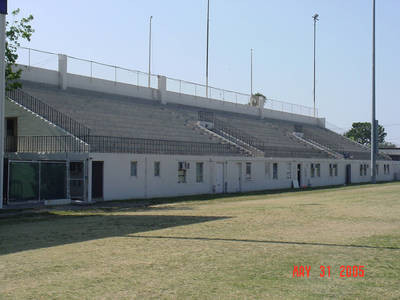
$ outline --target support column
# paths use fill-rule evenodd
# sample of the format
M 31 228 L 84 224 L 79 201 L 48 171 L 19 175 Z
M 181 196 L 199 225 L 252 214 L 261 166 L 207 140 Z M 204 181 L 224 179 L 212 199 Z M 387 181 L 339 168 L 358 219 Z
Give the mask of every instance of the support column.
M 264 113 L 263 115 L 264 109 L 264 107 L 266 99 L 264 96 L 258 96 L 259 113 L 260 119 L 264 119 Z
M 91 203 L 92 201 L 92 160 L 93 159 L 89 158 L 87 160 L 87 195 L 87 201 Z
M 59 85 L 60 89 L 65 90 L 66 90 L 68 86 L 67 75 L 67 62 L 68 60 L 67 55 L 61 54 L 59 54 L 58 57 L 58 63 L 59 81 Z
M 165 94 L 167 90 L 167 81 L 165 76 L 158 75 L 158 90 L 161 103 L 165 105 L 166 104 L 167 104 L 166 96 Z
M 6 27 L 6 20 L 7 6 L 7 2 L 3 1 L 1 2 L 0 21 L 0 210 L 3 206 L 3 190 L 4 156 L 4 127 L 5 123 L 4 120 L 5 98 L 5 49 Z

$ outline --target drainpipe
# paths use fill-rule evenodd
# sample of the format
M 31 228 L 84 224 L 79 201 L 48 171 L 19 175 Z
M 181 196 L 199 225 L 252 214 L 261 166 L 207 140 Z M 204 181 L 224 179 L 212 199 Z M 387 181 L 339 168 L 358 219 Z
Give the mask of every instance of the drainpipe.
M 144 195 L 146 200 L 148 197 L 148 193 L 147 188 L 148 190 L 147 183 L 147 172 L 148 174 L 147 165 L 147 157 L 145 157 L 145 177 L 144 188 L 145 190 L 144 193 L 145 191 Z

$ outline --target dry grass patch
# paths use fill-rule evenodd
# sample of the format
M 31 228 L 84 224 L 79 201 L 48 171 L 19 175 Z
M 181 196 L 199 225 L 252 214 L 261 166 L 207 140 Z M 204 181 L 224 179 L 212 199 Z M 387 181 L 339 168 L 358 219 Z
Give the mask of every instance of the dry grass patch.
M 201 201 L 194 201 L 157 205 L 144 209 L 126 207 L 108 212 L 102 210 L 58 211 L 21 218 L 0 218 L 0 299 L 84 299 L 179 298 L 226 299 L 294 298 L 299 299 L 335 298 L 390 299 L 400 298 L 400 183 L 371 185 L 302 192 L 231 197 Z M 340 265 L 366 265 L 366 278 L 339 278 Z M 311 278 L 292 278 L 293 265 L 311 265 Z M 319 277 L 319 265 L 332 266 L 331 279 Z

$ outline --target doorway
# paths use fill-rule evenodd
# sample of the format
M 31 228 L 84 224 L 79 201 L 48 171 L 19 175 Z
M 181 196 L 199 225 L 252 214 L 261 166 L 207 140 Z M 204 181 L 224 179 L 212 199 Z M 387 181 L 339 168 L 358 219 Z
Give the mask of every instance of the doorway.
M 218 193 L 223 193 L 224 191 L 224 164 L 222 163 L 217 163 L 216 166 L 216 173 L 215 192 Z
M 346 167 L 346 185 L 350 185 L 351 183 L 351 164 L 348 164 Z
M 95 199 L 103 199 L 103 182 L 104 162 L 102 161 L 93 161 L 92 164 L 92 198 Z
M 238 163 L 236 164 L 237 168 L 237 185 L 236 192 L 239 192 L 239 194 L 242 190 L 242 163 Z
M 82 161 L 71 161 L 70 163 L 69 174 L 70 172 L 69 180 L 70 194 L 71 200 L 84 200 L 85 196 L 85 175 L 84 162 Z
M 10 117 L 6 118 L 6 147 L 5 151 L 8 152 L 17 152 L 18 146 L 18 142 L 17 138 L 18 134 L 18 119 L 15 117 Z
M 298 164 L 297 167 L 297 178 L 299 186 L 299 187 L 303 186 L 300 184 L 302 183 L 302 179 L 301 164 Z

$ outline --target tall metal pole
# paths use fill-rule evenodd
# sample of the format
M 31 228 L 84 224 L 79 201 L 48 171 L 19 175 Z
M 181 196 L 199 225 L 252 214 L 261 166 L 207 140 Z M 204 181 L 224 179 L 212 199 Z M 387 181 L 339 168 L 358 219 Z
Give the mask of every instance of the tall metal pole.
M 6 30 L 6 24 L 7 4 L 7 0 L 1 0 L 0 3 L 0 208 L 4 207 L 3 206 L 3 183 L 4 161 L 4 117 L 5 95 L 5 52 Z
M 313 16 L 314 22 L 314 69 L 313 88 L 313 97 L 314 113 L 314 117 L 316 117 L 316 25 L 318 20 L 319 22 L 319 16 L 320 15 L 316 14 Z
M 208 0 L 207 11 L 207 38 L 206 55 L 206 96 L 208 99 L 208 95 L 209 77 L 209 17 L 210 5 L 210 1 Z
M 253 96 L 253 49 L 251 49 L 251 96 Z
M 373 15 L 372 44 L 373 42 L 372 49 L 372 111 L 371 134 L 371 183 L 376 183 L 376 164 L 377 148 L 377 144 L 376 111 L 376 84 L 375 61 L 375 0 L 373 0 Z
M 151 83 L 151 52 L 152 34 L 152 20 L 153 16 L 150 17 L 150 22 L 149 27 L 150 25 L 149 32 L 149 55 L 148 72 L 148 86 L 150 89 Z

